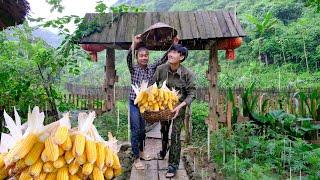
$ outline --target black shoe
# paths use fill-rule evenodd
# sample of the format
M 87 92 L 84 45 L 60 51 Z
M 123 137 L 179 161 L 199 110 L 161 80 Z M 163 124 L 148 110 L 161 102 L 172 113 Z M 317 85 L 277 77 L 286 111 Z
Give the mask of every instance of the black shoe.
M 166 178 L 172 178 L 176 175 L 176 171 L 177 171 L 175 167 L 171 165 L 169 165 L 168 168 L 168 170 L 166 174 Z
M 158 154 L 158 160 L 164 160 L 164 159 L 166 155 L 167 154 L 163 151 L 160 151 Z

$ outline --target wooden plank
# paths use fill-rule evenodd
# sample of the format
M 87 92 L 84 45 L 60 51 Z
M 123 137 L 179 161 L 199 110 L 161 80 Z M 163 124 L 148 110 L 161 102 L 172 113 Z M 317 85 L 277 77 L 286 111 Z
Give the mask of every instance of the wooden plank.
M 101 32 L 99 33 L 100 37 L 99 42 L 102 43 L 107 42 L 108 34 L 110 30 L 110 28 L 109 24 L 111 24 L 111 18 L 112 18 L 110 13 L 102 15 L 100 15 L 96 16 L 97 20 L 99 23 L 103 28 Z
M 189 178 L 186 172 L 186 170 L 177 170 L 175 177 L 169 179 L 173 180 L 189 180 Z M 165 177 L 166 173 L 166 170 L 163 170 L 159 171 L 159 180 L 168 180 L 168 178 Z
M 203 18 L 201 14 L 201 12 L 196 12 L 194 13 L 198 28 L 200 36 L 200 39 L 207 39 L 208 35 L 207 37 L 206 30 L 204 24 L 205 24 Z
M 215 14 L 218 20 L 219 25 L 223 35 L 223 37 L 231 37 L 231 34 L 228 27 L 224 17 L 222 11 L 216 11 Z
M 150 27 L 152 22 L 151 19 L 152 15 L 151 12 L 147 12 L 145 15 L 144 22 L 144 29 L 143 27 L 144 31 L 149 27 Z
M 201 12 L 201 14 L 203 18 L 204 22 L 204 26 L 206 30 L 207 38 L 216 38 L 216 34 L 215 34 L 213 25 L 210 20 L 208 12 Z
M 235 26 L 239 36 L 246 36 L 245 32 L 244 32 L 242 27 L 241 26 L 239 19 L 236 17 L 236 13 L 234 12 L 229 11 L 229 14 L 233 23 Z
M 143 170 L 137 170 L 137 169 L 133 167 L 131 171 L 130 180 L 153 180 L 158 179 L 158 171 L 156 170 L 147 170 L 149 171 Z
M 114 19 L 113 24 L 112 22 L 110 26 L 109 24 L 109 28 L 108 37 L 106 37 L 107 41 L 107 42 L 112 43 L 114 43 L 115 42 L 118 28 L 119 22 L 120 19 L 116 19 L 121 17 L 118 15 L 120 14 L 114 14 L 110 17 L 113 18 L 117 18 L 115 19 Z
M 166 158 L 163 160 L 158 160 L 159 166 L 159 170 L 166 170 L 168 167 L 168 157 L 169 153 L 168 151 Z M 184 166 L 183 162 L 180 158 L 180 160 L 178 168 L 179 170 L 183 170 L 185 169 Z
M 119 23 L 117 29 L 116 37 L 115 42 L 124 42 L 125 37 L 124 36 L 126 32 L 127 17 L 129 17 L 125 14 L 123 14 L 120 16 Z
M 223 37 L 222 31 L 221 31 L 219 23 L 217 18 L 214 12 L 209 12 L 208 15 L 209 13 L 209 17 L 211 21 L 211 22 L 213 25 L 216 37 Z
M 237 37 L 239 36 L 235 26 L 234 25 L 232 20 L 228 12 L 223 11 L 223 15 L 224 17 L 230 32 L 232 37 Z
M 182 35 L 183 39 L 193 39 L 193 38 L 190 26 L 192 26 L 189 21 L 188 15 L 187 12 L 178 12 L 180 23 Z
M 128 13 L 128 19 L 127 28 L 125 40 L 127 42 L 132 42 L 132 38 L 135 34 L 136 36 L 137 22 L 137 18 L 138 18 L 136 13 Z
M 151 17 L 152 17 L 151 20 L 151 25 L 152 25 L 159 22 L 160 21 L 159 17 L 159 13 L 157 12 L 152 12 Z
M 182 36 L 182 31 L 181 29 L 179 16 L 177 12 L 173 12 L 172 15 L 171 17 L 170 15 L 170 21 L 173 21 L 173 26 L 177 31 L 177 33 L 180 37 L 180 39 L 184 39 L 183 34 Z
M 170 26 L 172 26 L 170 21 L 169 14 L 165 12 L 166 13 L 160 13 L 160 19 L 159 17 L 160 22 L 162 22 Z
M 144 29 L 144 24 L 145 14 L 147 13 L 138 13 L 137 16 L 137 25 L 136 34 L 140 34 L 143 33 Z
M 194 12 L 188 12 L 189 18 L 189 23 L 191 26 L 190 25 L 191 29 L 192 35 L 194 39 L 197 38 L 199 38 L 199 33 L 200 35 L 198 28 L 198 27 L 195 16 Z

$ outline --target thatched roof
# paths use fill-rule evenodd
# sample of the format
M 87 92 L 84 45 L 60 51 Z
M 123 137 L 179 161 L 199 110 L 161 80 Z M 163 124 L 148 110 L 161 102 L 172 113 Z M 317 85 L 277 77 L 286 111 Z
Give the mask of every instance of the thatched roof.
M 12 26 L 20 24 L 25 20 L 25 16 L 26 16 L 30 9 L 29 3 L 25 0 L 0 0 L 0 30 L 1 30 L 10 26 Z
M 132 13 L 127 13 L 123 14 L 112 23 L 112 25 L 107 25 L 116 14 L 107 14 L 101 15 L 94 13 L 87 13 L 84 18 L 89 22 L 96 20 L 100 24 L 105 26 L 101 32 L 96 32 L 88 36 L 82 38 L 79 43 L 93 43 L 106 44 L 117 49 L 127 49 L 131 43 L 133 35 L 144 32 L 149 26 L 158 22 L 162 22 L 171 26 L 177 30 L 181 41 L 185 45 L 190 49 L 195 49 L 199 50 L 206 49 L 206 44 L 212 40 L 246 36 L 234 12 L 219 10 L 217 11 L 194 11 L 172 12 L 154 12 Z M 168 48 L 163 46 L 149 47 L 154 50 L 162 50 Z

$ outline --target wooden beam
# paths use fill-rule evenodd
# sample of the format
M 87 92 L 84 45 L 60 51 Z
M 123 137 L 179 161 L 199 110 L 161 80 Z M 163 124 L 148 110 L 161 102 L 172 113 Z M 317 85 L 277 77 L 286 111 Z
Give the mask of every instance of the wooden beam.
M 218 125 L 218 120 L 219 120 L 217 112 L 217 107 L 219 95 L 217 84 L 218 72 L 218 54 L 217 43 L 215 42 L 212 47 L 210 51 L 209 68 L 208 67 L 207 77 L 210 83 L 209 84 L 209 116 L 206 122 L 210 129 L 211 130 L 216 130 L 219 128 Z
M 106 59 L 105 78 L 105 86 L 106 98 L 106 102 L 105 107 L 106 111 L 110 111 L 110 110 L 114 109 L 115 105 L 114 98 L 114 83 L 116 82 L 117 76 L 116 78 L 115 63 L 115 50 L 110 48 L 107 48 L 106 53 Z

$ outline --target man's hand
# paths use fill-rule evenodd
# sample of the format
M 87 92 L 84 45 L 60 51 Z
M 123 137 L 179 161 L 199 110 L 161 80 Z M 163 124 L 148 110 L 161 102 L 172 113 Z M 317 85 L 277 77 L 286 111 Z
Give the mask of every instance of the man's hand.
M 183 102 L 180 104 L 171 111 L 173 113 L 175 113 L 174 117 L 171 119 L 173 120 L 179 115 L 180 109 L 186 105 L 186 102 Z
M 141 34 L 137 34 L 139 35 L 134 36 L 132 40 L 132 48 L 134 49 L 138 43 L 139 44 L 142 40 L 141 39 Z
M 174 45 L 178 44 L 180 39 L 178 35 L 174 37 L 173 38 L 173 44 L 176 44 Z

